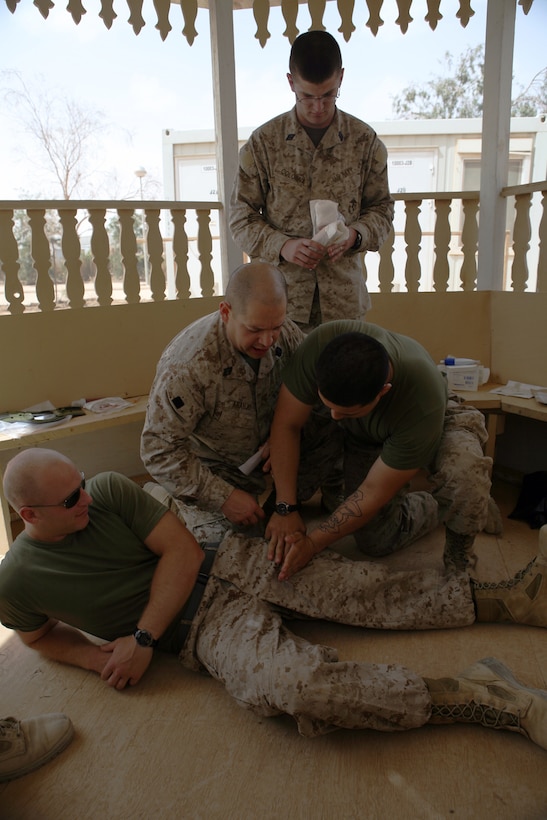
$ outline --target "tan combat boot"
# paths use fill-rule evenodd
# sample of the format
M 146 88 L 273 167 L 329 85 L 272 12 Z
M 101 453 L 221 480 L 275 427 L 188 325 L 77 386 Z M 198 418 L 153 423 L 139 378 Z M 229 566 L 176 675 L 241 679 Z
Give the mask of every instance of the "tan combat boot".
M 519 572 L 511 580 L 492 583 L 471 579 L 471 586 L 476 606 L 477 622 L 505 622 L 547 627 L 547 525 L 543 525 L 539 533 L 539 547 L 538 554 L 528 566 Z
M 19 721 L 13 717 L 0 718 L 0 784 L 12 780 L 28 773 L 43 765 L 60 753 L 71 741 L 74 735 L 74 730 L 70 719 L 62 713 L 51 713 Z
M 489 728 L 519 732 L 542 748 L 547 750 L 547 692 L 527 687 L 516 680 L 511 671 L 498 660 L 493 658 L 485 658 L 473 664 L 455 678 L 424 679 L 430 693 L 432 704 L 430 722 L 435 724 L 460 722 L 476 723 Z

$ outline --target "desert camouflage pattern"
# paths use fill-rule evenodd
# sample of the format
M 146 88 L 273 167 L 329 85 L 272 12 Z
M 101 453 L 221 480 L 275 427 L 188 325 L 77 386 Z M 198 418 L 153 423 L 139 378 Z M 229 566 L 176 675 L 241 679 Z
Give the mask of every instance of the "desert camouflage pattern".
M 339 489 L 339 483 L 342 476 L 338 469 L 343 460 L 343 437 L 341 428 L 333 421 L 323 405 L 318 405 L 314 410 L 304 428 L 301 441 L 301 456 L 298 475 L 298 501 L 305 501 L 311 498 L 320 487 L 335 493 Z M 248 537 L 263 536 L 267 522 L 266 518 L 251 527 L 239 527 L 231 523 L 220 510 L 205 509 L 198 500 L 174 498 L 161 484 L 149 482 L 143 488 L 179 517 L 200 543 L 219 543 L 229 531 L 241 531 Z M 223 464 L 213 465 L 209 462 L 209 469 L 218 470 L 228 483 L 233 480 L 229 470 Z M 242 489 L 252 492 L 255 485 L 250 483 Z M 270 477 L 268 481 L 270 489 L 274 484 Z M 266 481 L 262 475 L 259 480 Z
M 326 549 L 288 582 L 277 582 L 277 570 L 266 558 L 266 543 L 262 540 L 232 534 L 226 537 L 220 546 L 205 593 L 179 658 L 188 669 L 206 671 L 224 684 L 228 692 L 243 706 L 265 717 L 286 714 L 294 716 L 301 734 L 311 737 L 340 728 L 391 731 L 415 728 L 428 722 L 432 703 L 422 678 L 398 664 L 339 662 L 336 649 L 311 643 L 288 630 L 282 615 L 318 618 L 375 629 L 439 629 L 470 625 L 475 619 L 469 579 L 464 572 L 445 577 L 434 570 L 391 572 L 385 565 L 351 561 Z
M 230 226 L 234 240 L 252 259 L 263 259 L 279 266 L 286 278 L 289 288 L 288 314 L 293 321 L 309 327 L 314 294 L 317 285 L 320 298 L 320 315 L 323 322 L 338 319 L 363 319 L 371 301 L 363 277 L 362 256 L 358 253 L 347 253 L 334 266 L 325 260 L 313 272 L 280 259 L 281 247 L 290 238 L 312 237 L 313 233 L 309 202 L 314 199 L 336 200 L 347 225 L 360 232 L 362 237 L 361 250 L 378 250 L 387 237 L 393 221 L 394 205 L 389 193 L 386 148 L 367 124 L 337 109 L 334 119 L 317 148 L 299 122 L 294 109 L 256 129 L 240 151 L 238 172 L 233 188 L 230 207 Z
M 378 556 L 390 554 L 406 546 L 433 529 L 442 522 L 454 532 L 473 536 L 484 529 L 487 521 L 491 479 L 492 459 L 484 455 L 483 447 L 488 437 L 482 413 L 473 407 L 463 405 L 459 399 L 452 397 L 447 404 L 442 438 L 433 463 L 427 468 L 432 493 L 400 491 L 380 512 L 374 519 L 354 534 L 358 548 L 367 555 Z M 381 455 L 381 448 L 356 446 L 354 441 L 344 455 L 346 494 L 351 494 L 361 484 L 375 460 Z
M 311 563 L 288 582 L 278 583 L 276 569 L 266 558 L 266 543 L 261 539 L 250 540 L 238 534 L 230 534 L 220 546 L 204 596 L 179 657 L 186 668 L 204 670 L 219 680 L 241 705 L 263 716 L 292 714 L 302 735 L 314 736 L 340 728 L 362 728 L 391 731 L 415 728 L 428 721 L 432 705 L 424 679 L 400 665 L 339 661 L 336 649 L 311 643 L 291 633 L 281 616 L 320 618 L 369 628 L 392 629 L 421 629 L 465 626 L 473 623 L 475 616 L 469 580 L 465 572 L 446 576 L 433 570 L 392 572 L 385 565 L 352 561 L 327 550 L 316 556 Z
M 265 490 L 265 482 L 261 464 L 247 477 L 238 468 L 267 441 L 281 381 L 282 370 L 304 335 L 289 319 L 284 325 L 277 342 L 260 362 L 258 375 L 227 339 L 219 312 L 201 319 L 186 328 L 172 340 L 161 356 L 150 395 L 141 442 L 141 457 L 147 470 L 174 498 L 183 503 L 196 504 L 203 510 L 218 511 L 235 487 L 257 495 Z

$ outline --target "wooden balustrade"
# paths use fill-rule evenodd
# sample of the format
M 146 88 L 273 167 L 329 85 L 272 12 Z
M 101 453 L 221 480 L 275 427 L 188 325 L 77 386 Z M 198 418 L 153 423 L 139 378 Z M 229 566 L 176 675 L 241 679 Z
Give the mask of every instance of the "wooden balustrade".
M 539 292 L 547 292 L 547 182 L 539 182 L 507 187 L 502 190 L 502 195 L 509 200 L 514 199 L 514 209 L 515 219 L 512 234 L 512 245 L 513 259 L 511 269 L 511 286 L 505 289 L 516 291 L 533 290 Z M 538 262 L 534 265 L 535 275 L 530 288 L 530 279 L 529 262 L 531 248 Z M 531 215 L 534 208 L 541 214 L 534 221 Z
M 28 310 L 48 311 L 60 307 L 75 308 L 90 305 L 108 306 L 116 302 L 137 303 L 142 300 L 162 301 L 168 298 L 208 297 L 222 292 L 218 231 L 211 228 L 211 214 L 221 210 L 220 203 L 156 201 L 134 202 L 118 201 L 4 201 L 0 203 L 0 278 L 4 279 L 4 304 L 0 303 L 0 312 L 16 314 Z
M 0 201 L 0 275 L 4 280 L 4 300 L 0 312 L 15 314 L 28 310 L 48 311 L 61 307 L 75 308 L 95 304 L 107 306 L 115 302 L 130 303 L 206 297 L 222 294 L 223 283 L 218 225 L 212 224 L 212 218 L 224 218 L 221 203 L 154 201 L 26 201 Z M 479 192 L 395 193 L 396 213 L 394 228 L 378 254 L 364 254 L 364 274 L 371 290 L 386 293 L 401 290 L 411 292 L 426 291 L 475 290 L 477 283 Z M 516 291 L 547 291 L 547 182 L 507 187 L 502 192 L 508 203 L 508 231 L 505 238 L 506 254 L 505 289 Z

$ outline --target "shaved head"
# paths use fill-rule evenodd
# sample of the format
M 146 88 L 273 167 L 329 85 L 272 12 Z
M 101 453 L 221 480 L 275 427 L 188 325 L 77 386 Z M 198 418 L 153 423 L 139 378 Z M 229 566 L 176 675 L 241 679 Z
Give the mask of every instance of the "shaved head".
M 3 484 L 4 495 L 13 508 L 18 511 L 27 504 L 40 504 L 44 497 L 44 488 L 47 488 L 53 477 L 68 467 L 75 466 L 69 458 L 53 450 L 38 448 L 31 448 L 23 451 L 10 460 L 5 470 Z
M 229 303 L 236 314 L 245 314 L 251 302 L 258 302 L 264 305 L 278 305 L 287 302 L 287 287 L 285 279 L 279 268 L 269 263 L 256 261 L 241 266 L 232 273 L 226 288 L 225 301 Z
M 241 266 L 233 272 L 227 284 L 225 297 L 219 307 L 220 316 L 225 325 L 225 331 L 229 341 L 237 351 L 252 359 L 259 359 L 265 356 L 275 343 L 286 320 L 287 300 L 287 286 L 283 275 L 277 267 L 264 261 L 256 261 Z

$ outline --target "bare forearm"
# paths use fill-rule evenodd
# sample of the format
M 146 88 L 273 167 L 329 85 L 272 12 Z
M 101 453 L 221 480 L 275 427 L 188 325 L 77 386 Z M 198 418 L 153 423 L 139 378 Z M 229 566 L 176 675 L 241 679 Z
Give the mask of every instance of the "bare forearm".
M 156 568 L 152 582 L 149 601 L 136 625 L 149 631 L 154 637 L 159 638 L 183 607 L 194 586 L 204 553 L 198 548 L 190 561 L 181 567 L 180 555 L 173 553 L 166 553 L 160 559 Z
M 321 524 L 309 534 L 295 531 L 286 536 L 284 546 L 284 559 L 278 577 L 279 581 L 285 581 L 308 564 L 313 557 L 346 535 L 350 534 L 359 528 L 370 519 L 373 515 L 362 509 L 364 498 L 364 492 L 359 488 L 356 492 L 349 496 L 325 522 Z
M 62 623 L 57 623 L 54 627 L 41 637 L 33 642 L 27 642 L 21 634 L 22 640 L 31 648 L 37 651 L 46 658 L 96 672 L 100 674 L 107 660 L 99 646 L 87 638 L 81 631 Z
M 293 428 L 288 428 L 281 432 L 273 426 L 270 447 L 271 455 L 272 475 L 276 490 L 277 499 L 292 504 L 297 502 L 297 479 L 300 454 L 300 431 Z
M 399 471 L 385 466 L 382 461 L 378 459 L 363 482 L 334 512 L 328 519 L 320 524 L 310 535 L 311 540 L 317 552 L 321 551 L 343 537 L 352 534 L 371 521 L 380 511 L 415 474 L 418 470 Z
M 359 488 L 348 497 L 328 518 L 309 534 L 310 539 L 316 548 L 316 552 L 320 552 L 342 538 L 353 533 L 362 527 L 372 519 L 377 512 L 369 507 L 366 503 L 365 496 L 363 489 Z

